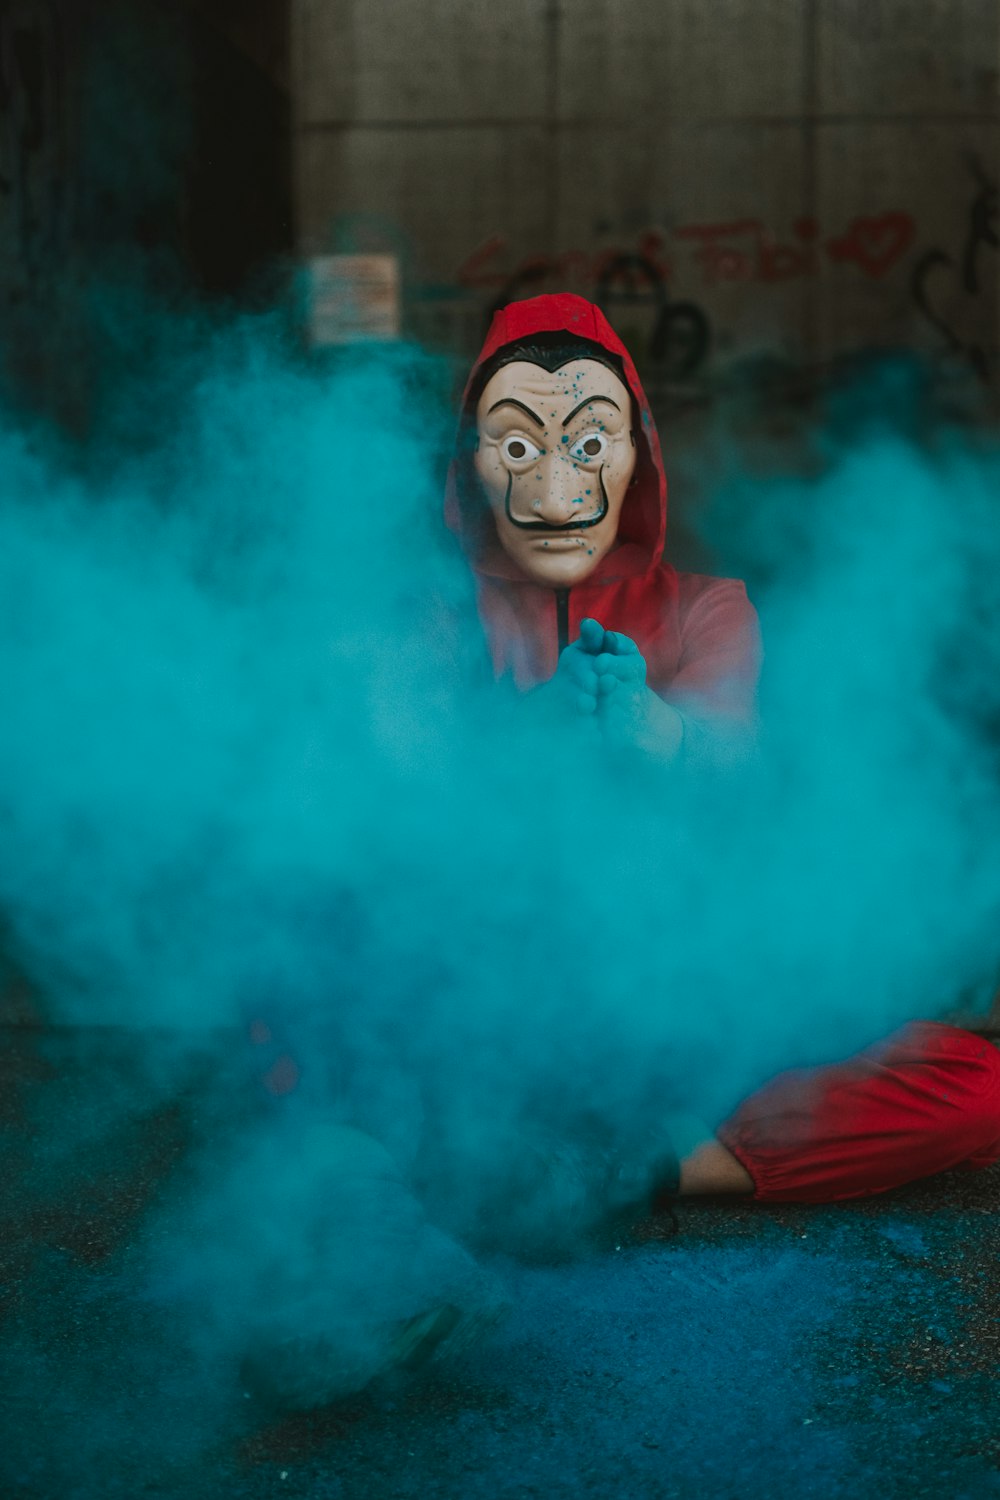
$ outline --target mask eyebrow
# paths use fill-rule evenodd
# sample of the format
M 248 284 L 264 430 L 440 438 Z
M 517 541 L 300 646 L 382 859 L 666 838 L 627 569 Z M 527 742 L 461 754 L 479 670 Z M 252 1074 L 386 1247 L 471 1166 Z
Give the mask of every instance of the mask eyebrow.
M 514 406 L 523 412 L 544 431 L 545 422 L 523 403 L 515 398 L 507 397 L 500 400 L 490 407 L 487 415 L 491 414 L 501 407 L 508 405 Z
M 602 395 L 597 395 L 586 398 L 576 406 L 563 421 L 561 425 L 564 429 L 582 409 L 595 402 L 605 402 L 611 405 L 620 412 L 622 410 L 612 398 Z

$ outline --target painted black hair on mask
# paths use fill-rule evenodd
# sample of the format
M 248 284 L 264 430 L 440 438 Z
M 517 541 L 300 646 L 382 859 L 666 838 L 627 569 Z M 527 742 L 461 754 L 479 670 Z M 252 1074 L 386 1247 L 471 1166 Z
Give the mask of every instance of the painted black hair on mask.
M 503 345 L 480 367 L 470 388 L 467 401 L 467 410 L 473 412 L 487 383 L 500 368 L 515 361 L 530 362 L 552 374 L 573 360 L 586 359 L 601 363 L 615 374 L 624 384 L 628 385 L 622 360 L 597 342 L 561 331 L 544 332 Z

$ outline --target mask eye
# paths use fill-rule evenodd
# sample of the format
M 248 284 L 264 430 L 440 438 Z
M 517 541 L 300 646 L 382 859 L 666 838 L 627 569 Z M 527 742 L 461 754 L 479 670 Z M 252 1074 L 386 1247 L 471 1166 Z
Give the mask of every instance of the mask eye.
M 573 444 L 569 451 L 571 456 L 576 462 L 584 464 L 593 464 L 601 461 L 606 457 L 609 445 L 605 435 L 597 432 L 590 432 L 583 435 Z
M 541 449 L 528 439 L 519 435 L 508 435 L 501 444 L 501 452 L 505 460 L 516 465 L 536 461 L 541 455 Z

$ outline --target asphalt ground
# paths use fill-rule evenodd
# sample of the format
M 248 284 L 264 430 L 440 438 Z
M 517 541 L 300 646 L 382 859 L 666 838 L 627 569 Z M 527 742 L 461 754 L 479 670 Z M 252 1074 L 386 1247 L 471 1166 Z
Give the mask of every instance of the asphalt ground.
M 384 1380 L 355 1397 L 312 1412 L 284 1415 L 243 1392 L 235 1373 L 202 1367 L 173 1327 L 170 1307 L 150 1299 L 144 1275 L 143 1225 L 188 1148 L 182 1107 L 155 1098 L 121 1149 L 80 1144 L 72 1192 L 52 1190 L 60 1175 L 38 1171 L 24 1101 L 66 1082 L 38 1065 L 33 1046 L 7 1037 L 0 1114 L 0 1494 L 13 1500 L 89 1500 L 109 1496 L 307 1497 L 323 1500 L 531 1497 L 861 1497 L 982 1497 L 1000 1494 L 1000 1169 L 949 1173 L 875 1200 L 837 1207 L 766 1207 L 709 1199 L 680 1204 L 678 1233 L 663 1218 L 637 1223 L 617 1247 L 566 1266 L 499 1265 L 513 1309 L 498 1333 L 454 1363 Z
M 1000 1225 L 1000 1170 L 953 1175 L 852 1208 L 763 1208 L 720 1201 L 681 1206 L 678 1236 L 657 1221 L 644 1222 L 621 1249 L 582 1264 L 545 1270 L 508 1267 L 517 1308 L 500 1335 L 452 1372 L 403 1390 L 375 1392 L 348 1407 L 267 1424 L 244 1440 L 241 1451 L 247 1495 L 288 1494 L 314 1497 L 435 1496 L 752 1497 L 976 1497 L 1000 1494 Z

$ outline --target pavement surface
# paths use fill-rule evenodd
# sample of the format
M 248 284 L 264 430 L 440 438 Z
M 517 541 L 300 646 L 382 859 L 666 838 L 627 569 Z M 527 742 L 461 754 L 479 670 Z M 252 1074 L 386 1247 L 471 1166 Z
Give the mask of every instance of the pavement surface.
M 37 1146 L 32 1098 L 69 1087 L 58 1071 L 38 1066 L 36 1045 L 7 1035 L 0 1104 L 0 1494 L 13 1500 L 89 1500 L 109 1496 L 309 1497 L 313 1500 L 473 1500 L 506 1497 L 706 1497 L 875 1497 L 879 1500 L 1000 1496 L 1000 1168 L 948 1174 L 855 1206 L 764 1208 L 734 1201 L 685 1202 L 679 1208 L 679 1233 L 661 1218 L 637 1224 L 617 1248 L 565 1266 L 500 1265 L 514 1309 L 498 1333 L 453 1364 L 383 1381 L 353 1398 L 312 1412 L 283 1415 L 243 1393 L 235 1373 L 204 1367 L 174 1332 L 169 1305 L 150 1297 L 141 1247 L 148 1211 L 185 1158 L 183 1110 L 153 1098 L 127 1141 L 113 1150 L 81 1128 L 72 1186 Z

